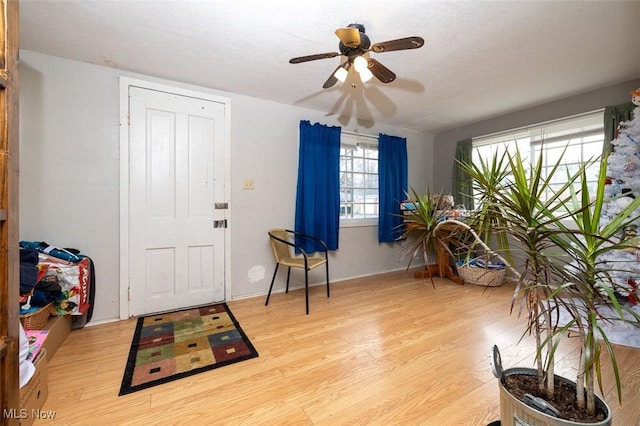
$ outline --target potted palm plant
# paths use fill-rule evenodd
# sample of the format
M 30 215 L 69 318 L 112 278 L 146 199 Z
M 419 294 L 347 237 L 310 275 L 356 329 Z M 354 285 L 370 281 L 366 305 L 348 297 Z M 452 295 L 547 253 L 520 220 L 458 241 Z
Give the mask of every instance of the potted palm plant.
M 569 221 L 562 221 L 557 224 L 560 232 L 552 236 L 555 244 L 572 261 L 559 271 L 564 284 L 560 285 L 556 291 L 562 304 L 559 308 L 569 312 L 570 320 L 564 325 L 564 329 L 572 328 L 577 332 L 581 349 L 576 384 L 576 404 L 578 409 L 592 415 L 596 414 L 595 381 L 601 377 L 601 355 L 604 349 L 610 360 L 617 385 L 619 401 L 621 397 L 618 369 L 614 350 L 602 326 L 604 321 L 629 319 L 637 325 L 640 324 L 640 315 L 617 299 L 610 265 L 602 260 L 608 252 L 632 249 L 632 241 L 622 238 L 625 229 L 636 222 L 638 218 L 636 211 L 640 204 L 635 200 L 623 209 L 610 221 L 604 223 L 601 213 L 606 202 L 605 191 L 607 156 L 601 163 L 594 193 L 590 193 L 585 168 L 579 171 L 580 192 L 571 191 L 571 200 L 566 203 L 572 214 L 568 216 Z M 602 307 L 609 307 L 614 313 L 613 319 L 605 318 Z
M 637 219 L 633 214 L 640 205 L 640 197 L 634 200 L 606 224 L 600 223 L 600 212 L 605 201 L 604 189 L 607 158 L 602 159 L 595 193 L 590 193 L 587 181 L 587 164 L 574 173 L 568 173 L 564 184 L 557 188 L 552 185 L 555 175 L 562 172 L 562 155 L 553 167 L 544 170 L 541 157 L 530 167 L 517 150 L 514 154 L 505 154 L 504 169 L 494 170 L 479 168 L 469 163 L 459 163 L 491 210 L 499 209 L 502 221 L 501 228 L 513 243 L 508 249 L 511 257 L 520 263 L 522 273 L 516 273 L 516 285 L 511 308 L 527 318 L 525 335 L 533 335 L 536 345 L 536 368 L 495 369 L 500 379 L 502 424 L 548 425 L 565 424 L 592 424 L 605 425 L 611 423 L 610 411 L 606 403 L 595 396 L 594 379 L 601 383 L 601 344 L 609 356 L 620 396 L 620 382 L 613 348 L 601 326 L 602 321 L 607 321 L 598 313 L 602 306 L 611 306 L 617 320 L 623 320 L 625 311 L 631 314 L 634 322 L 640 325 L 640 317 L 616 300 L 610 273 L 599 259 L 609 251 L 624 249 L 629 243 L 618 238 L 624 228 Z M 577 330 L 580 337 L 580 358 L 575 381 L 554 375 L 555 354 L 568 329 Z M 559 410 L 558 393 L 568 387 L 573 396 L 569 405 L 573 411 L 569 413 Z M 565 325 L 558 322 L 560 308 L 569 313 L 570 319 Z M 487 172 L 498 173 L 505 179 L 487 176 Z M 523 388 L 523 382 L 532 382 L 534 386 Z M 502 164 L 495 159 L 493 164 Z
M 424 195 L 419 195 L 412 186 L 411 194 L 407 194 L 408 199 L 403 203 L 405 207 L 404 214 L 403 232 L 399 239 L 405 241 L 403 248 L 403 257 L 408 255 L 409 259 L 406 269 L 410 268 L 413 259 L 417 256 L 422 256 L 427 265 L 429 262 L 429 257 L 431 253 L 436 253 L 438 241 L 435 235 L 436 226 L 441 222 L 446 219 L 450 212 L 449 208 L 445 208 L 444 195 L 440 194 L 433 194 L 429 188 Z
M 405 241 L 402 257 L 409 256 L 408 270 L 415 256 L 422 255 L 425 263 L 425 271 L 416 271 L 416 277 L 445 277 L 459 284 L 467 282 L 488 286 L 500 285 L 503 280 L 505 262 L 501 255 L 490 248 L 478 233 L 490 229 L 492 224 L 498 223 L 498 219 L 485 220 L 475 216 L 471 218 L 465 218 L 465 223 L 457 220 L 457 210 L 452 210 L 454 201 L 452 195 L 434 194 L 428 188 L 425 194 L 420 195 L 411 187 L 411 196 L 404 202 L 403 231 L 399 239 Z M 459 267 L 457 275 L 450 264 L 450 257 L 461 260 L 464 265 L 473 259 L 478 251 L 487 257 L 486 267 L 472 268 L 477 271 L 466 273 L 473 278 L 468 281 Z M 492 269 L 497 265 L 489 266 L 489 257 L 495 257 L 502 265 L 500 270 Z M 435 254 L 435 263 L 430 264 L 429 259 L 431 254 Z M 497 211 L 490 209 L 492 216 Z M 478 225 L 477 220 L 482 221 L 482 225 Z

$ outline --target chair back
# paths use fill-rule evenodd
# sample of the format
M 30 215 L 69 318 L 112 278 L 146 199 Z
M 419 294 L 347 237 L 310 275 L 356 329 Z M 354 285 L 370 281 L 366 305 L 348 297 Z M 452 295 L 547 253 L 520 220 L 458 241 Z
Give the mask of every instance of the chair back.
M 284 260 L 292 259 L 292 251 L 290 246 L 276 239 L 277 238 L 285 241 L 289 241 L 289 233 L 284 229 L 273 229 L 268 232 L 270 237 L 270 241 L 276 262 L 280 263 Z

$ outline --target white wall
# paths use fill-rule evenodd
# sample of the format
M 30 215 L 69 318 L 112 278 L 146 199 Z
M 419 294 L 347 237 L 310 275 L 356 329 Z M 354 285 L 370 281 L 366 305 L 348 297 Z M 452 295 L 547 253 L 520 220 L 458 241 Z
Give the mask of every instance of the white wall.
M 42 240 L 55 245 L 78 248 L 95 261 L 97 286 L 93 322 L 119 318 L 119 80 L 121 75 L 188 88 L 231 98 L 231 270 L 230 275 L 232 294 L 227 299 L 266 294 L 274 265 L 265 231 L 273 227 L 293 227 L 296 189 L 299 120 L 339 125 L 335 119 L 320 112 L 205 88 L 200 88 L 94 65 L 90 65 L 23 50 L 20 54 L 20 238 L 24 240 Z M 378 244 L 376 226 L 341 229 L 339 250 L 330 255 L 331 280 L 368 275 L 406 267 L 399 263 L 398 245 Z M 375 135 L 379 132 L 407 137 L 409 156 L 409 183 L 419 190 L 424 190 L 432 179 L 433 137 L 416 132 L 376 125 L 366 129 L 350 124 L 348 129 Z M 255 190 L 242 190 L 244 178 L 254 178 Z M 322 273 L 312 272 L 311 281 L 322 282 Z M 292 273 L 292 281 L 301 279 Z M 278 288 L 283 288 L 282 276 Z

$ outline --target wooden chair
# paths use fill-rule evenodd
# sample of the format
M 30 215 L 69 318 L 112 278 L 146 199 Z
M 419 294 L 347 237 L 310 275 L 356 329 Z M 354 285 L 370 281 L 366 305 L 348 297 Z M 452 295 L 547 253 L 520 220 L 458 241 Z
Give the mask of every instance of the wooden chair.
M 287 278 L 285 292 L 288 293 L 291 268 L 300 268 L 305 270 L 305 288 L 306 314 L 309 314 L 308 270 L 309 271 L 325 264 L 326 274 L 327 297 L 330 297 L 328 255 L 326 244 L 321 240 L 315 237 L 291 230 L 283 229 L 272 229 L 268 233 L 276 262 L 274 273 L 266 300 L 265 306 L 268 305 L 271 293 L 279 266 L 281 264 L 288 267 Z M 313 240 L 322 246 L 322 250 L 319 255 L 310 256 L 304 251 L 300 245 L 296 244 L 296 238 L 299 243 L 301 239 L 308 239 Z M 299 255 L 294 254 L 299 251 Z

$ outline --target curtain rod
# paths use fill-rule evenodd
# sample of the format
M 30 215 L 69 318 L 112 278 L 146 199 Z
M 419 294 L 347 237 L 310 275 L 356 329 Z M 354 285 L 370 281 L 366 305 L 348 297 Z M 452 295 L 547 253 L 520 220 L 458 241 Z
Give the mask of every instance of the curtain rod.
M 363 137 L 375 139 L 378 139 L 378 137 L 373 135 L 365 134 L 360 133 L 356 131 L 349 131 L 343 130 L 342 133 L 358 137 Z

